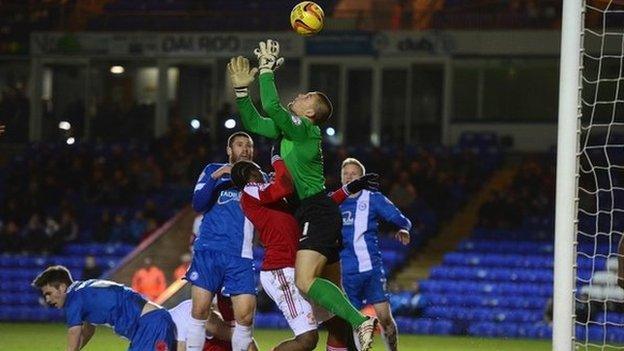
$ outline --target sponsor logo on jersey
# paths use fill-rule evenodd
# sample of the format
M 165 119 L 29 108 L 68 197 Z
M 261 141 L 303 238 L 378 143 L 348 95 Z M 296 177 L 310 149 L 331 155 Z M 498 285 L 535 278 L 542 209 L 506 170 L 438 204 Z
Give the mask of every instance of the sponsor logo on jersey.
M 292 115 L 291 114 L 291 119 L 293 123 L 293 124 L 298 126 L 301 125 L 302 122 L 300 117 Z
M 224 190 L 220 192 L 220 194 L 217 203 L 220 205 L 226 204 L 233 201 L 239 201 L 240 199 L 240 192 L 235 190 Z

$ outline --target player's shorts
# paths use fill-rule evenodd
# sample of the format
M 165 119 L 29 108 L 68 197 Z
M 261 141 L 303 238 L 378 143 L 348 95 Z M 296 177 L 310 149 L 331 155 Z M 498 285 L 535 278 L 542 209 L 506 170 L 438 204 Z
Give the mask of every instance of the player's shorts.
M 226 295 L 256 294 L 256 286 L 253 260 L 241 257 L 234 256 L 211 250 L 195 250 L 192 262 L 187 272 L 185 277 L 191 284 L 212 292 L 214 294 L 221 292 Z
M 264 271 L 260 271 L 260 280 L 263 287 L 267 294 L 277 305 L 282 312 L 295 336 L 303 334 L 309 331 L 317 329 L 317 322 L 315 318 L 311 304 L 302 296 L 295 284 L 295 269 L 290 267 L 280 269 Z
M 349 299 L 354 306 L 359 309 L 364 305 L 369 304 L 373 304 L 388 301 L 389 297 L 386 287 L 386 277 L 384 267 L 374 267 L 373 269 L 365 272 L 356 273 L 352 274 L 343 272 L 342 279 L 343 287 Z
M 318 252 L 327 258 L 327 263 L 331 264 L 339 261 L 339 254 L 342 247 L 342 219 L 340 210 L 337 204 L 328 196 L 324 193 L 319 193 L 303 200 L 294 214 L 299 223 L 302 235 L 299 241 L 299 250 L 313 250 Z
M 139 318 L 137 328 L 132 337 L 128 351 L 175 351 L 177 346 L 176 335 L 176 327 L 169 312 L 164 309 L 159 309 L 149 312 Z

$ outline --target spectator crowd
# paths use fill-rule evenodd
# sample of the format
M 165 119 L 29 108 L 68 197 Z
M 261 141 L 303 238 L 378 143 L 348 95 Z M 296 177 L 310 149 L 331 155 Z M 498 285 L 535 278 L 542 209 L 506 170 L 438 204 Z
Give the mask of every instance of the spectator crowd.
M 522 161 L 511 185 L 505 189 L 493 195 L 481 208 L 479 214 L 479 227 L 487 229 L 515 229 L 521 227 L 528 218 L 551 218 L 554 214 L 555 182 L 555 165 L 549 156 L 539 156 L 529 157 Z
M 137 243 L 188 202 L 194 181 L 209 158 L 207 148 L 201 145 L 201 137 L 183 133 L 178 135 L 173 129 L 168 135 L 149 144 L 118 143 L 110 144 L 79 144 L 70 146 L 62 144 L 33 144 L 2 167 L 0 174 L 0 247 L 3 251 L 15 252 L 53 253 L 58 251 L 64 243 L 74 241 L 118 242 Z
M 206 132 L 192 130 L 179 121 L 173 121 L 168 132 L 164 137 L 144 143 L 132 142 L 119 143 L 33 144 L 2 167 L 0 174 L 0 249 L 11 252 L 56 253 L 68 242 L 121 242 L 136 244 L 189 202 L 196 179 L 205 165 L 210 162 L 222 162 L 225 157 L 223 144 L 212 148 Z M 326 145 L 324 150 L 328 190 L 340 187 L 340 164 L 345 157 L 356 157 L 364 163 L 368 171 L 380 173 L 382 180 L 382 191 L 414 222 L 415 247 L 437 232 L 438 219 L 448 217 L 479 187 L 483 179 L 496 166 L 480 161 L 479 153 L 466 148 L 458 148 L 386 145 L 382 148 L 363 145 L 345 147 Z M 268 141 L 255 136 L 257 161 L 268 170 Z

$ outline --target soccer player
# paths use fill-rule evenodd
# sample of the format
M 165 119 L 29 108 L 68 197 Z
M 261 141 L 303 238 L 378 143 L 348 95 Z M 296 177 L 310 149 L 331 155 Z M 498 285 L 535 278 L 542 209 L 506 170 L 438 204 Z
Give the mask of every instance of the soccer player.
M 130 340 L 129 350 L 135 351 L 152 350 L 164 351 L 176 349 L 176 332 L 175 325 L 169 313 L 161 307 L 147 300 L 138 293 L 127 287 L 110 281 L 94 279 L 83 281 L 74 281 L 69 271 L 66 267 L 58 265 L 48 267 L 33 280 L 32 286 L 40 290 L 47 304 L 54 307 L 64 310 L 68 327 L 67 350 L 72 351 L 78 351 L 86 345 L 95 333 L 95 325 L 107 325 L 112 327 L 115 333 Z
M 381 255 L 377 242 L 378 222 L 383 220 L 392 224 L 399 228 L 395 235 L 396 239 L 405 245 L 409 244 L 411 223 L 389 199 L 379 192 L 366 190 L 352 194 L 340 206 L 343 219 L 342 231 L 344 247 L 341 252 L 342 274 L 342 281 L 344 289 L 353 305 L 360 309 L 364 304 L 372 304 L 383 329 L 383 338 L 388 351 L 397 351 L 397 328 L 388 301 L 389 297 L 386 290 L 386 278 Z M 341 180 L 343 185 L 362 177 L 365 173 L 364 165 L 355 158 L 346 158 L 341 165 Z
M 232 351 L 231 339 L 232 329 L 235 324 L 234 313 L 232 307 L 232 303 L 230 298 L 217 293 L 216 298 L 218 309 L 218 313 L 212 310 L 206 324 L 206 340 L 204 346 L 203 351 Z M 192 300 L 186 300 L 179 304 L 179 308 L 174 308 L 176 312 L 170 311 L 178 330 L 178 350 L 186 350 L 186 342 L 188 326 L 190 320 Z M 197 215 L 193 221 L 192 232 L 190 241 L 191 245 L 199 234 L 202 221 L 204 215 Z M 258 350 L 254 341 L 249 348 L 250 351 Z M 185 275 L 188 268 L 186 268 L 183 275 Z
M 218 292 L 231 296 L 235 320 L 235 324 L 232 336 L 232 347 L 235 351 L 246 350 L 252 341 L 253 317 L 256 305 L 256 293 L 252 249 L 253 227 L 243 214 L 239 203 L 240 191 L 232 186 L 230 179 L 231 164 L 240 160 L 251 160 L 253 155 L 253 142 L 250 136 L 243 132 L 236 132 L 229 137 L 226 149 L 229 163 L 211 163 L 205 167 L 195 187 L 192 204 L 196 211 L 203 214 L 199 235 L 194 242 L 192 263 L 187 272 L 186 279 L 191 283 L 192 311 L 187 334 L 187 350 L 199 351 L 203 348 L 205 341 L 205 324 L 209 316 L 214 295 Z
M 260 75 L 259 79 L 262 106 L 269 118 L 262 117 L 254 106 L 248 94 L 248 86 L 255 78 L 256 69 L 250 69 L 248 60 L 242 57 L 232 58 L 227 67 L 235 90 L 237 104 L 244 127 L 249 131 L 274 139 L 282 137 L 280 154 L 293 178 L 295 190 L 300 203 L 295 214 L 302 232 L 296 257 L 295 278 L 297 287 L 308 297 L 322 307 L 349 322 L 356 331 L 363 351 L 368 351 L 371 347 L 377 319 L 365 316 L 350 303 L 338 286 L 340 282 L 320 278 L 321 273 L 325 270 L 337 272 L 340 270 L 339 253 L 341 246 L 341 232 L 342 220 L 339 208 L 325 193 L 322 152 L 321 147 L 322 138 L 319 126 L 330 118 L 332 111 L 331 103 L 325 94 L 318 92 L 311 92 L 300 94 L 285 109 L 280 103 L 274 79 L 274 71 L 283 60 L 279 55 L 279 44 L 275 41 L 269 40 L 260 44 L 260 48 L 256 51 L 259 61 Z
M 234 164 L 232 171 L 232 182 L 243 191 L 241 198 L 241 205 L 245 215 L 259 232 L 260 240 L 266 250 L 260 275 L 260 279 L 264 289 L 279 307 L 296 337 L 283 342 L 274 349 L 278 351 L 313 350 L 318 342 L 317 322 L 311 305 L 302 297 L 295 284 L 295 261 L 300 231 L 296 220 L 291 213 L 288 204 L 284 198 L 291 195 L 293 191 L 292 181 L 284 162 L 278 155 L 272 154 L 271 162 L 275 171 L 274 181 L 265 184 L 261 169 L 254 162 L 242 160 Z M 377 175 L 366 175 L 332 194 L 332 199 L 338 203 L 343 201 L 350 192 L 358 192 L 364 188 L 375 188 Z M 332 317 L 325 314 L 323 321 Z

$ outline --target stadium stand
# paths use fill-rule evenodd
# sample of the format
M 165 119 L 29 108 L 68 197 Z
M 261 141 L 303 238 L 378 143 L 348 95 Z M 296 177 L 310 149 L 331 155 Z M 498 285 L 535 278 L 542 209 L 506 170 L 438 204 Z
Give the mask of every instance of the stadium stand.
M 433 333 L 497 337 L 548 338 L 552 332 L 544 318 L 545 310 L 552 292 L 553 243 L 552 201 L 540 202 L 541 194 L 547 200 L 553 188 L 547 180 L 554 175 L 538 161 L 530 160 L 524 162 L 511 187 L 484 205 L 480 214 L 480 224 L 469 239 L 462 242 L 456 250 L 445 255 L 442 264 L 432 269 L 429 278 L 420 282 L 418 293 L 408 291 L 397 294 L 391 300 L 392 305 L 404 329 L 416 333 Z M 461 139 L 465 142 L 470 142 L 476 137 L 467 135 Z M 511 198 L 518 200 L 504 204 L 500 201 Z M 419 317 L 412 317 L 417 309 L 421 310 Z M 542 186 L 534 186 L 539 180 Z M 529 212 L 536 215 L 523 216 Z
M 137 224 L 131 217 L 138 213 L 160 225 L 188 201 L 192 182 L 206 162 L 222 159 L 222 149 L 213 150 L 202 144 L 204 136 L 182 131 L 171 131 L 167 136 L 149 145 L 137 143 L 84 144 L 71 146 L 61 146 L 49 144 L 34 144 L 7 164 L 1 173 L 4 178 L 3 205 L 0 234 L 3 255 L 0 261 L 0 275 L 8 277 L 21 276 L 22 280 L 10 282 L 11 296 L 2 299 L 4 320 L 46 320 L 50 313 L 36 306 L 36 294 L 28 285 L 33 276 L 47 264 L 67 264 L 78 279 L 84 266 L 85 255 L 95 255 L 98 264 L 108 269 L 114 267 L 145 235 L 121 235 L 135 230 L 149 232 L 150 226 Z M 405 211 L 415 224 L 412 244 L 406 248 L 390 236 L 378 238 L 389 275 L 401 268 L 407 257 L 438 232 L 438 219 L 454 212 L 478 187 L 478 180 L 486 177 L 499 166 L 502 156 L 493 135 L 468 136 L 457 148 L 436 146 L 404 147 L 389 145 L 382 148 L 359 146 L 347 148 L 327 146 L 328 189 L 338 188 L 340 161 L 349 155 L 360 158 L 370 171 L 380 171 L 383 180 L 382 189 Z M 75 214 L 79 234 L 54 250 L 48 250 L 51 238 L 41 237 L 42 245 L 35 247 L 27 245 L 32 239 L 28 230 L 33 215 L 55 218 L 64 211 Z M 257 139 L 258 154 L 264 155 L 268 149 L 264 139 Z M 413 196 L 403 199 L 402 186 L 414 188 Z M 258 248 L 253 253 L 258 262 L 262 256 L 262 249 Z M 488 155 L 487 162 L 473 162 L 481 155 Z M 394 159 L 392 168 L 388 169 L 384 164 L 386 159 Z M 425 323 L 418 330 L 429 328 L 445 330 Z M 41 183 L 47 186 L 38 194 Z M 261 317 L 258 326 L 267 318 Z M 77 179 L 89 179 L 78 183 Z M 265 165 L 267 160 L 258 160 Z
M 87 30 L 161 30 L 178 31 L 191 30 L 195 31 L 260 30 L 285 30 L 289 28 L 288 19 L 292 4 L 277 0 L 272 0 L 263 2 L 234 0 L 226 1 L 217 0 L 213 1 L 194 1 L 190 0 L 178 1 L 163 0 L 153 1 L 116 0 L 107 2 L 104 6 L 102 13 L 92 18 L 87 25 Z M 325 9 L 326 15 L 330 15 L 335 4 L 333 0 L 317 2 Z M 245 14 L 252 10 L 257 16 L 250 17 Z
M 432 269 L 429 278 L 419 282 L 419 292 L 407 291 L 397 293 L 390 299 L 401 330 L 412 333 L 469 335 L 483 337 L 551 338 L 553 278 L 554 182 L 554 167 L 549 154 L 524 161 L 511 187 L 482 207 L 479 227 L 475 228 L 470 238 L 462 242 L 456 250 L 445 254 L 442 264 Z M 579 243 L 578 252 L 597 253 L 595 258 L 579 256 L 577 273 L 584 284 L 579 284 L 576 308 L 577 321 L 621 323 L 624 319 L 624 296 L 616 284 L 617 260 L 612 256 L 620 237 L 603 240 L 598 236 L 589 238 Z M 606 332 L 603 327 L 591 323 L 577 326 L 577 337 L 601 340 L 606 334 L 611 342 L 624 343 L 624 333 L 611 325 Z M 581 219 L 581 228 L 596 225 L 591 220 Z
M 0 7 L 0 54 L 23 54 L 28 52 L 28 48 L 29 32 L 39 30 L 47 30 L 54 29 L 58 24 L 64 20 L 64 14 L 72 11 L 74 1 L 68 1 L 52 0 L 50 1 L 3 1 Z
M 34 30 L 51 30 L 70 27 L 76 30 L 130 31 L 135 30 L 200 31 L 249 30 L 286 30 L 289 26 L 287 19 L 293 4 L 279 0 L 261 1 L 221 0 L 204 1 L 184 0 L 110 0 L 89 2 L 71 1 L 50 1 L 8 2 L 0 13 L 1 25 L 4 29 L 0 34 L 0 52 L 13 54 L 27 52 L 28 34 Z M 353 29 L 384 30 L 417 29 L 496 28 L 556 28 L 560 22 L 560 1 L 546 0 L 482 0 L 469 2 L 453 0 L 371 0 L 361 1 L 339 0 L 316 0 L 325 11 L 326 16 L 341 19 L 355 20 Z M 253 11 L 257 16 L 246 16 Z

